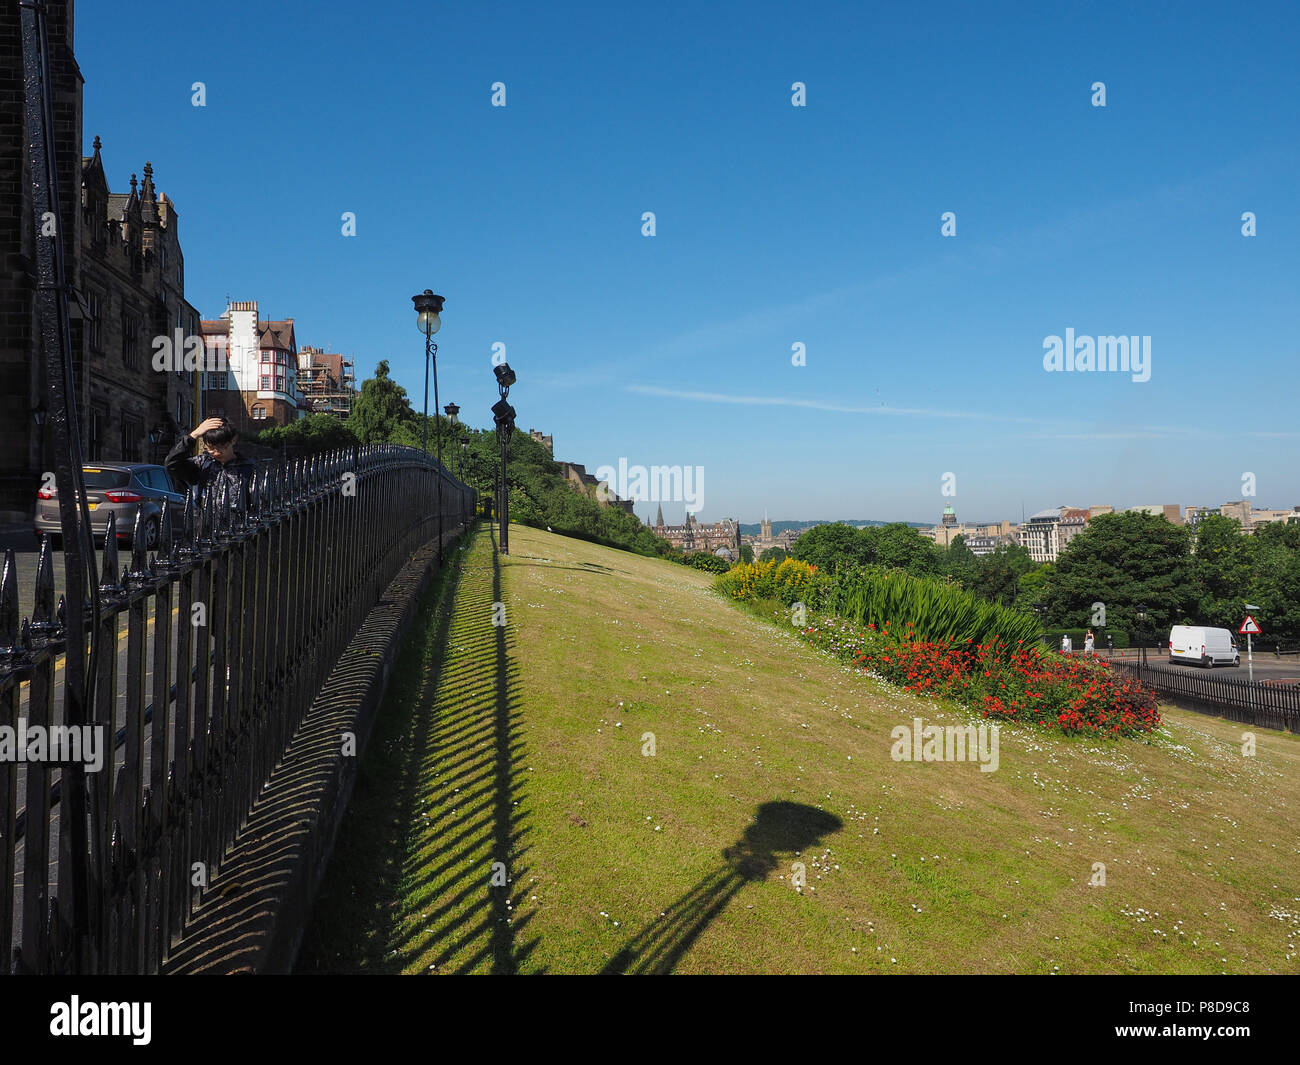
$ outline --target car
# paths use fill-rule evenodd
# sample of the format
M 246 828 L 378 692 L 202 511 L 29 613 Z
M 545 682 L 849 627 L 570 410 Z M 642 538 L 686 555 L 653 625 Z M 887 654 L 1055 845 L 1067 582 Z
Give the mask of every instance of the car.
M 1193 662 L 1208 669 L 1222 663 L 1240 667 L 1240 655 L 1233 635 L 1228 629 L 1199 626 L 1176 625 L 1172 627 L 1169 639 L 1169 663 Z
M 84 464 L 82 470 L 93 536 L 101 540 L 105 536 L 110 515 L 115 513 L 118 543 L 131 543 L 138 506 L 142 508 L 146 549 L 153 549 L 158 541 L 163 500 L 171 500 L 173 511 L 184 504 L 185 494 L 179 491 L 164 467 L 152 464 L 115 462 Z M 57 488 L 51 485 L 38 491 L 34 527 L 38 538 L 49 537 L 54 546 L 60 545 L 62 532 Z

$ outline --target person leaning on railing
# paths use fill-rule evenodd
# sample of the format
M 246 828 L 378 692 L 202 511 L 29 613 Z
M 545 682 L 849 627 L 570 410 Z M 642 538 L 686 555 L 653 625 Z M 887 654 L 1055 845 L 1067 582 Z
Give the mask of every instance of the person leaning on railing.
M 226 487 L 232 506 L 239 506 L 236 501 L 244 499 L 241 490 L 255 475 L 257 467 L 235 449 L 239 433 L 223 418 L 209 417 L 201 423 L 187 436 L 181 436 L 166 457 L 164 466 L 176 481 L 188 487 L 194 487 L 205 493 Z M 193 440 L 201 440 L 203 454 L 193 457 L 189 456 Z

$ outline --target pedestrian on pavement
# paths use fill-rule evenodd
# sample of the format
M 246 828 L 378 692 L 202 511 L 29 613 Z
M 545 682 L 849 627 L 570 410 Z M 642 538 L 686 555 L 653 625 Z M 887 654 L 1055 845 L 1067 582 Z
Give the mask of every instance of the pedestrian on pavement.
M 1062 635 L 1061 648 L 1061 654 L 1072 654 L 1072 641 L 1068 633 Z
M 1085 638 L 1084 653 L 1090 656 L 1094 654 L 1095 639 L 1093 633 L 1090 629 L 1087 630 Z
M 257 467 L 236 450 L 238 433 L 224 417 L 208 417 L 187 436 L 180 437 L 165 459 L 165 467 L 175 480 L 189 487 L 194 487 L 205 493 L 225 486 L 232 506 L 238 506 L 243 497 L 243 488 L 254 478 Z M 203 454 L 190 458 L 189 453 L 195 440 L 201 441 Z

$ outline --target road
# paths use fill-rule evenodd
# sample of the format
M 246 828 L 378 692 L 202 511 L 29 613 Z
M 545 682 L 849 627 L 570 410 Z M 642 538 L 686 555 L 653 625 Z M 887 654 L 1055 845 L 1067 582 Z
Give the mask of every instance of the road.
M 1300 655 L 1292 653 L 1278 657 L 1271 651 L 1255 651 L 1253 666 L 1255 680 L 1292 680 L 1300 682 Z M 1198 665 L 1183 663 L 1175 663 L 1176 667 L 1212 676 L 1246 680 L 1248 675 L 1246 655 L 1243 650 L 1240 667 L 1218 666 L 1211 670 L 1204 670 Z M 1149 665 L 1168 665 L 1168 656 L 1163 649 L 1148 649 L 1147 660 Z M 1140 652 L 1131 649 L 1126 652 L 1115 652 L 1115 660 L 1131 661 L 1140 657 Z M 1103 660 L 1107 657 L 1102 651 Z

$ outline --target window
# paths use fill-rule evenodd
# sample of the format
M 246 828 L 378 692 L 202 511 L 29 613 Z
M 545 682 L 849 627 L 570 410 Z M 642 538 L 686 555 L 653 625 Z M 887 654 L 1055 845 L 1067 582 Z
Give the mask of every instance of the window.
M 89 434 L 89 449 L 88 456 L 93 462 L 102 458 L 105 441 L 104 437 L 108 419 L 107 411 L 100 407 L 92 406 L 90 411 Z
M 121 457 L 127 461 L 139 461 L 141 456 L 141 442 L 143 435 L 143 423 L 139 418 L 129 415 L 123 415 L 121 427 Z
M 267 350 L 261 350 L 261 364 L 268 364 L 271 360 L 271 352 Z
M 264 420 L 266 417 L 266 406 L 258 404 L 252 408 L 252 418 L 255 420 Z
M 260 379 L 260 387 L 263 391 L 271 389 L 271 377 L 268 375 L 262 375 Z
M 124 310 L 122 317 L 122 355 L 124 364 L 127 369 L 134 369 L 138 367 L 140 349 L 140 322 L 136 316 Z
M 285 376 L 282 370 L 277 372 L 276 377 L 276 391 L 281 392 L 286 392 L 285 381 Z
M 86 300 L 88 312 L 86 320 L 87 339 L 91 351 L 99 351 L 101 338 L 100 329 L 100 298 L 98 294 L 89 290 L 86 295 Z

